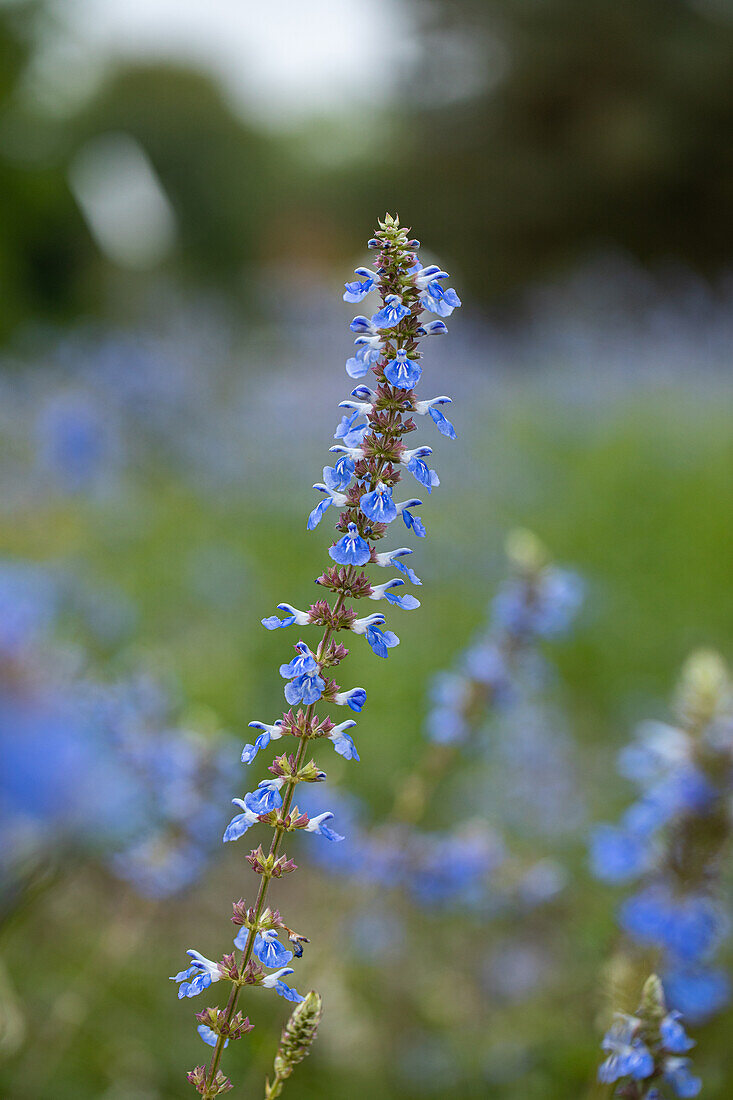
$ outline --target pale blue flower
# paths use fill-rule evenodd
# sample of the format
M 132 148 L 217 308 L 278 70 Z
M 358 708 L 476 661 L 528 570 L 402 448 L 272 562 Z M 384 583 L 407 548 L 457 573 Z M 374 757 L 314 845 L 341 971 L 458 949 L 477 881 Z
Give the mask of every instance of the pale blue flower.
M 350 734 L 346 733 L 346 730 L 355 727 L 357 723 L 353 720 L 347 720 L 333 727 L 327 736 L 331 741 L 336 752 L 347 760 L 353 759 L 358 762 L 360 758 L 357 752 L 353 739 Z
M 281 620 L 279 617 L 274 615 L 261 620 L 263 626 L 270 630 L 288 627 L 292 625 L 304 626 L 310 624 L 310 612 L 298 610 L 288 603 L 281 603 L 277 605 L 279 610 L 287 612 L 286 617 Z
M 383 598 L 404 610 L 412 610 L 420 607 L 420 601 L 409 594 L 403 595 L 395 593 L 391 590 L 396 587 L 404 586 L 405 582 L 397 577 L 393 579 L 373 587 L 368 599 L 377 601 Z
M 409 359 L 404 349 L 398 349 L 395 354 L 395 358 L 389 360 L 384 368 L 384 375 L 393 387 L 406 391 L 411 391 L 418 383 L 422 374 L 422 369 L 416 359 Z
M 186 997 L 193 997 L 204 991 L 210 985 L 220 980 L 221 976 L 218 964 L 206 958 L 199 952 L 190 948 L 186 953 L 192 960 L 192 964 L 185 970 L 180 972 L 170 979 L 179 983 L 178 995 L 179 999 Z
M 361 496 L 360 501 L 360 506 L 365 515 L 374 522 L 385 523 L 390 523 L 397 517 L 398 511 L 392 497 L 392 489 L 380 481 L 374 490 Z
M 265 724 L 255 721 L 248 723 L 249 727 L 261 730 L 262 732 L 256 739 L 254 744 L 248 744 L 244 747 L 241 758 L 242 763 L 249 764 L 255 759 L 257 752 L 266 747 L 273 740 L 278 740 L 283 736 L 282 729 L 282 719 L 278 719 L 274 724 L 270 725 Z
M 393 328 L 398 325 L 403 318 L 409 315 L 410 311 L 409 307 L 405 306 L 399 296 L 394 294 L 386 295 L 384 306 L 372 318 L 372 323 L 376 328 L 384 330 Z
M 324 483 L 315 483 L 313 488 L 324 494 L 325 499 L 318 502 L 316 506 L 309 515 L 307 523 L 307 530 L 313 530 L 319 524 L 326 510 L 333 504 L 339 508 L 343 508 L 348 502 L 348 498 L 346 494 L 330 487 Z
M 343 296 L 344 301 L 350 303 L 358 303 L 373 289 L 379 284 L 379 275 L 371 269 L 362 267 L 355 269 L 355 274 L 361 276 L 361 280 L 345 284 L 345 292 Z
M 702 1080 L 691 1073 L 689 1058 L 671 1057 L 666 1059 L 664 1066 L 664 1078 L 672 1087 L 680 1100 L 690 1100 L 700 1093 L 702 1086 Z
M 264 988 L 269 988 L 274 989 L 276 993 L 286 999 L 297 1003 L 303 1000 L 302 996 L 298 994 L 296 990 L 288 986 L 281 980 L 283 976 L 294 973 L 293 969 L 288 967 L 283 967 L 264 978 L 260 984 Z
M 323 468 L 323 474 L 324 482 L 328 490 L 340 492 L 348 488 L 354 473 L 354 462 L 347 454 L 343 454 L 333 467 L 328 466 Z
M 362 566 L 369 561 L 371 554 L 370 546 L 358 533 L 356 524 L 348 523 L 348 532 L 333 546 L 329 550 L 330 557 L 339 564 L 346 565 Z
M 257 931 L 253 947 L 253 953 L 263 965 L 276 968 L 284 966 L 292 960 L 294 954 L 285 948 L 278 939 L 276 929 L 270 929 L 263 932 Z M 241 950 L 245 949 L 250 930 L 243 926 L 234 941 L 235 946 Z
M 332 812 L 326 811 L 310 819 L 304 830 L 305 831 L 320 835 L 333 842 L 339 842 L 344 840 L 343 836 L 337 833 L 328 826 L 326 822 L 332 820 L 334 816 Z
M 259 819 L 259 815 L 247 807 L 244 800 L 240 799 L 232 799 L 233 804 L 237 805 L 241 808 L 242 812 L 234 816 L 227 826 L 223 836 L 223 841 L 228 842 L 237 840 L 246 833 L 251 826 L 257 823 Z
M 345 705 L 356 712 L 361 712 L 366 701 L 367 693 L 365 689 L 361 687 L 356 687 L 343 692 L 336 693 L 333 697 L 333 702 L 337 705 Z
M 641 1022 L 635 1017 L 619 1014 L 602 1041 L 602 1049 L 609 1054 L 598 1070 L 598 1078 L 601 1083 L 614 1083 L 625 1076 L 637 1080 L 648 1078 L 654 1071 L 654 1059 L 647 1047 L 636 1035 Z
M 196 1030 L 203 1041 L 205 1043 L 211 1047 L 216 1047 L 219 1037 L 213 1029 L 203 1023 L 198 1025 Z M 229 1039 L 226 1039 L 222 1047 L 225 1048 L 229 1045 Z

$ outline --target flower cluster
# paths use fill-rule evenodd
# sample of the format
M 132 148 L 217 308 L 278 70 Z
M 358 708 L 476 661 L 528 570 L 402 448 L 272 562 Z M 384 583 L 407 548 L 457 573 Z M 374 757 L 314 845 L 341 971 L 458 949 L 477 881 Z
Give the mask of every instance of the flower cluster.
M 697 1096 L 702 1086 L 701 1080 L 693 1075 L 689 1058 L 684 1056 L 695 1044 L 687 1035 L 677 1011 L 667 1011 L 662 986 L 655 974 L 646 980 L 637 1014 L 617 1013 L 601 1044 L 606 1057 L 598 1071 L 598 1080 L 604 1084 L 616 1084 L 614 1095 L 629 1100 L 660 1100 L 664 1097 L 675 1097 L 686 1100 Z
M 438 744 L 464 745 L 479 728 L 488 710 L 516 699 L 518 679 L 530 680 L 538 678 L 540 667 L 536 646 L 539 641 L 559 636 L 569 627 L 580 607 L 583 596 L 583 583 L 576 573 L 553 565 L 540 541 L 529 531 L 521 529 L 512 532 L 507 540 L 507 551 L 512 573 L 492 601 L 490 623 L 463 653 L 454 671 L 440 673 L 435 679 L 431 690 L 432 706 L 427 721 L 428 737 Z
M 90 657 L 80 638 L 87 628 L 94 642 L 101 622 L 107 642 L 109 621 L 120 616 L 116 594 L 80 588 L 73 577 L 51 567 L 17 561 L 0 561 L 0 751 L 5 765 L 0 771 L 0 819 L 4 840 L 0 863 L 0 893 L 13 892 L 33 866 L 51 864 L 61 851 L 76 850 L 103 862 L 144 896 L 168 896 L 191 884 L 204 870 L 213 853 L 212 833 L 220 819 L 220 803 L 230 769 L 227 748 L 179 725 L 170 691 L 149 676 L 131 675 L 112 683 L 99 681 L 89 669 Z M 73 617 L 79 638 L 73 648 L 60 639 L 63 618 Z
M 692 1020 L 700 1020 L 720 1010 L 729 998 L 729 982 L 725 973 L 711 962 L 727 927 L 718 895 L 721 857 L 731 835 L 731 794 L 733 790 L 733 699 L 727 670 L 721 659 L 713 652 L 698 652 L 691 657 L 684 668 L 677 699 L 675 725 L 647 721 L 640 727 L 636 741 L 622 751 L 619 762 L 621 773 L 640 787 L 640 794 L 617 825 L 601 824 L 592 836 L 591 861 L 596 876 L 613 884 L 637 879 L 640 887 L 621 906 L 618 920 L 632 943 L 656 950 L 668 1001 Z
M 417 598 L 398 590 L 421 581 L 402 559 L 413 552 L 408 546 L 380 552 L 376 548 L 398 516 L 418 538 L 427 533 L 416 512 L 420 499 L 394 500 L 403 466 L 429 493 L 440 481 L 426 463 L 431 447 L 406 448 L 402 438 L 416 429 L 415 416 L 429 415 L 442 434 L 454 439 L 455 431 L 440 409 L 451 400 L 445 396 L 419 401 L 413 392 L 422 375 L 419 347 L 421 338 L 446 332 L 443 320 L 423 321 L 425 309 L 445 318 L 460 304 L 455 291 L 442 287 L 447 274 L 434 266 L 422 268 L 415 254 L 420 245 L 388 214 L 368 246 L 378 253 L 375 267 L 358 269 L 359 281 L 346 285 L 345 301 L 356 303 L 378 288 L 382 305 L 371 317 L 357 316 L 350 326 L 357 334 L 357 354 L 345 365 L 350 378 L 361 378 L 371 371 L 376 389 L 360 384 L 340 406 L 346 411 L 335 431 L 334 465 L 323 468 L 323 481 L 313 486 L 323 495 L 309 515 L 307 529 L 314 530 L 332 504 L 336 506 L 338 536 L 328 551 L 333 564 L 316 580 L 323 590 L 334 594 L 333 604 L 323 597 L 303 611 L 286 602 L 277 605 L 281 614 L 262 619 L 265 629 L 320 627 L 323 635 L 315 647 L 300 639 L 295 645 L 295 655 L 279 668 L 289 709 L 272 723 L 252 722 L 258 736 L 244 747 L 241 760 L 249 766 L 271 742 L 295 737 L 295 752 L 278 755 L 268 769 L 272 776 L 234 802 L 238 810 L 224 832 L 224 841 L 234 842 L 255 826 L 268 826 L 273 832 L 268 851 L 260 845 L 246 857 L 261 881 L 254 905 L 236 901 L 232 920 L 240 928 L 234 943 L 242 955 L 229 954 L 215 962 L 190 949 L 191 965 L 175 976 L 181 998 L 194 996 L 222 979 L 231 985 L 226 1009 L 207 1009 L 198 1032 L 214 1048 L 208 1068 L 196 1067 L 188 1077 L 203 1097 L 214 1097 L 232 1086 L 218 1068 L 225 1045 L 252 1026 L 235 1011 L 243 985 L 272 989 L 287 1000 L 301 1001 L 300 995 L 282 979 L 294 972 L 288 964 L 302 954 L 307 938 L 286 925 L 279 912 L 265 905 L 270 881 L 297 869 L 280 847 L 287 832 L 311 832 L 332 843 L 344 839 L 330 824 L 334 816 L 329 808 L 312 816 L 297 806 L 294 795 L 299 784 L 320 784 L 327 775 L 307 754 L 310 742 L 324 737 L 344 759 L 359 760 L 351 731 L 356 723 L 351 717 L 337 724 L 314 710 L 320 701 L 360 713 L 367 699 L 364 687 L 342 688 L 331 675 L 349 653 L 337 634 L 363 636 L 375 655 L 385 658 L 399 642 L 382 612 L 359 616 L 351 601 L 367 599 L 409 611 L 420 606 Z M 366 567 L 392 568 L 401 575 L 376 584 Z

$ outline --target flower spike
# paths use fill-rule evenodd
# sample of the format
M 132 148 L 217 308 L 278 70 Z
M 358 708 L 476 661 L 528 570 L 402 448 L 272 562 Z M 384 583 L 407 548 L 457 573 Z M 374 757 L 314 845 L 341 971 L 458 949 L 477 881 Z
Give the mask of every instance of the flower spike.
M 271 743 L 283 741 L 287 748 L 270 763 L 268 777 L 233 802 L 236 811 L 223 833 L 224 842 L 236 842 L 252 829 L 271 831 L 270 847 L 258 841 L 245 858 L 261 882 L 254 907 L 235 901 L 233 920 L 238 927 L 233 952 L 215 963 L 191 949 L 191 965 L 175 977 L 181 998 L 191 997 L 223 979 L 232 985 L 224 1009 L 208 1008 L 197 1016 L 199 1037 L 212 1051 L 208 1066 L 196 1066 L 187 1076 L 202 1097 L 214 1097 L 232 1087 L 219 1068 L 224 1048 L 252 1027 L 236 1006 L 252 986 L 269 989 L 300 1006 L 291 1018 L 286 1061 L 275 1061 L 277 1079 L 264 1093 L 273 1100 L 308 1038 L 312 1040 L 320 1013 L 320 999 L 313 993 L 305 999 L 283 979 L 294 972 L 289 964 L 302 956 L 307 936 L 292 931 L 265 901 L 272 881 L 298 869 L 281 849 L 287 834 L 307 831 L 335 844 L 345 838 L 332 827 L 332 811 L 310 813 L 306 797 L 296 804 L 296 786 L 322 783 L 327 775 L 309 755 L 311 744 L 324 737 L 345 761 L 360 761 L 351 732 L 357 722 L 350 717 L 338 723 L 315 707 L 343 707 L 358 715 L 368 700 L 365 687 L 342 688 L 332 677 L 349 652 L 339 637 L 363 636 L 374 654 L 384 659 L 400 640 L 388 626 L 383 611 L 360 615 L 354 604 L 361 599 L 380 601 L 384 611 L 417 609 L 421 603 L 405 589 L 406 581 L 420 586 L 420 578 L 404 561 L 414 550 L 407 546 L 385 551 L 378 547 L 390 524 L 401 517 L 407 529 L 422 539 L 427 531 L 414 511 L 422 502 L 396 491 L 402 476 L 409 472 L 430 493 L 440 479 L 425 463 L 433 449 L 425 444 L 407 449 L 402 437 L 416 429 L 412 414 L 432 417 L 442 435 L 455 439 L 455 431 L 440 411 L 450 398 L 417 399 L 416 391 L 423 374 L 418 343 L 424 338 L 447 333 L 444 320 L 460 303 L 454 290 L 443 288 L 448 274 L 435 265 L 421 266 L 414 255 L 420 244 L 388 214 L 367 246 L 375 252 L 373 266 L 355 268 L 356 280 L 345 283 L 344 301 L 358 304 L 372 292 L 379 293 L 380 305 L 372 315 L 355 315 L 348 326 L 354 335 L 354 354 L 346 361 L 346 374 L 359 382 L 340 404 L 341 418 L 335 428 L 332 464 L 323 467 L 322 480 L 312 486 L 320 497 L 308 516 L 307 529 L 312 532 L 329 512 L 337 531 L 330 540 L 328 568 L 316 580 L 323 597 L 303 609 L 289 602 L 278 603 L 277 612 L 260 620 L 267 631 L 320 626 L 323 632 L 319 642 L 298 641 L 290 658 L 278 666 L 288 710 L 273 723 L 249 722 L 256 735 L 242 750 L 242 763 L 251 766 Z M 394 570 L 401 575 L 376 584 L 371 568 Z M 685 1047 L 669 1021 L 670 1042 L 683 1054 Z M 438 315 L 435 321 L 423 317 L 425 308 Z M 371 386 L 360 381 L 370 374 Z

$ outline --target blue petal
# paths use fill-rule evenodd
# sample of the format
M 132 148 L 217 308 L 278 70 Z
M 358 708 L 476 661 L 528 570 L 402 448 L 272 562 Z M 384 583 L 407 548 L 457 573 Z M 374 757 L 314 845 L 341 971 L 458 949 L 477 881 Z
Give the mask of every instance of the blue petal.
M 308 530 L 314 530 L 320 522 L 323 515 L 333 502 L 330 497 L 322 498 L 308 516 L 307 527 Z
M 223 837 L 224 842 L 234 841 L 238 839 L 251 827 L 252 823 L 247 814 L 238 814 L 230 822 L 225 831 Z
M 432 407 L 428 411 L 429 415 L 436 425 L 439 431 L 445 436 L 453 440 L 457 439 L 457 434 L 453 425 L 444 415 L 439 409 Z
M 278 981 L 274 987 L 276 992 L 285 999 L 291 1001 L 298 1003 L 302 1001 L 303 997 L 297 993 L 296 989 L 288 987 L 283 981 Z
M 200 1024 L 197 1028 L 197 1031 L 202 1040 L 208 1045 L 212 1047 L 216 1047 L 219 1037 L 211 1028 L 204 1024 Z M 228 1045 L 230 1040 L 226 1039 L 223 1045 L 225 1049 Z

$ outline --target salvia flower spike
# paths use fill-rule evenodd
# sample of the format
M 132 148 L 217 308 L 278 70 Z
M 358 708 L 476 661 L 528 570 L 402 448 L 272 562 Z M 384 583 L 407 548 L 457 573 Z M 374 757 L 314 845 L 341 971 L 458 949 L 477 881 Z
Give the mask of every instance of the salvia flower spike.
M 297 807 L 296 785 L 324 781 L 327 775 L 308 756 L 311 742 L 324 737 L 344 760 L 359 761 L 352 718 L 338 722 L 316 712 L 316 704 L 343 707 L 358 715 L 366 705 L 366 688 L 338 685 L 333 674 L 349 652 L 338 636 L 361 635 L 375 655 L 384 659 L 399 643 L 383 612 L 415 610 L 420 602 L 403 586 L 422 583 L 403 559 L 413 548 L 377 549 L 383 539 L 396 546 L 389 527 L 400 520 L 415 537 L 426 537 L 426 527 L 416 511 L 422 501 L 398 490 L 404 467 L 429 494 L 440 481 L 424 460 L 433 452 L 431 446 L 405 447 L 403 436 L 416 430 L 414 416 L 430 418 L 443 436 L 455 440 L 456 430 L 442 411 L 451 401 L 446 395 L 418 400 L 415 391 L 423 375 L 419 347 L 422 338 L 446 333 L 445 321 L 423 318 L 424 311 L 445 319 L 461 304 L 454 289 L 443 286 L 448 275 L 436 266 L 423 268 L 415 255 L 420 244 L 388 213 L 368 247 L 377 253 L 372 268 L 357 268 L 357 281 L 347 283 L 344 300 L 354 304 L 377 292 L 382 300 L 370 316 L 358 315 L 349 326 L 356 335 L 356 354 L 346 362 L 346 374 L 354 380 L 373 375 L 372 387 L 358 384 L 341 406 L 346 411 L 335 430 L 334 462 L 323 469 L 323 480 L 313 486 L 322 495 L 308 516 L 307 529 L 315 529 L 332 506 L 337 534 L 329 550 L 330 563 L 317 581 L 324 595 L 304 611 L 285 601 L 261 623 L 268 631 L 296 627 L 299 633 L 291 658 L 279 665 L 288 709 L 273 722 L 251 721 L 257 736 L 243 748 L 242 762 L 249 766 L 271 742 L 282 742 L 283 751 L 270 765 L 271 776 L 234 801 L 236 811 L 224 834 L 224 842 L 235 842 L 251 829 L 271 829 L 269 850 L 260 844 L 245 857 L 260 880 L 254 904 L 234 902 L 235 949 L 214 962 L 192 948 L 188 953 L 192 964 L 175 976 L 180 997 L 192 997 L 223 981 L 229 990 L 225 1008 L 209 1008 L 198 1014 L 200 1039 L 213 1048 L 208 1065 L 197 1066 L 187 1077 L 205 1100 L 233 1087 L 219 1068 L 224 1049 L 253 1027 L 237 1008 L 244 986 L 269 990 L 298 1005 L 283 1036 L 272 1095 L 306 1051 L 315 1034 L 322 1004 L 315 993 L 304 999 L 288 981 L 308 939 L 288 927 L 279 913 L 266 904 L 270 881 L 297 869 L 281 848 L 290 832 L 313 833 L 315 843 L 342 841 L 330 810 L 311 817 Z M 362 599 L 378 601 L 382 610 L 361 614 L 353 605 Z M 378 583 L 371 570 L 393 568 L 398 575 Z M 310 633 L 314 626 L 321 631 L 320 641 Z
M 619 823 L 597 825 L 591 840 L 591 864 L 596 877 L 611 883 L 635 883 L 634 891 L 620 906 L 618 917 L 625 936 L 618 955 L 631 960 L 654 949 L 668 1004 L 696 1024 L 719 1012 L 730 999 L 730 978 L 715 962 L 715 955 L 727 933 L 728 923 L 721 901 L 721 872 L 733 833 L 733 738 L 733 684 L 722 657 L 710 650 L 693 653 L 684 667 L 678 691 L 673 722 L 644 722 L 635 740 L 620 753 L 619 770 L 640 788 L 636 801 L 628 807 Z
M 685 1056 L 694 1045 L 680 1020 L 680 1012 L 667 1010 L 661 980 L 652 974 L 645 983 L 639 1006 L 635 1014 L 617 1013 L 601 1044 L 605 1057 L 598 1071 L 599 1083 L 615 1086 L 612 1096 L 632 1100 L 660 1100 L 664 1097 L 676 1097 L 684 1100 L 698 1096 L 703 1082 L 693 1074 L 690 1059 Z

